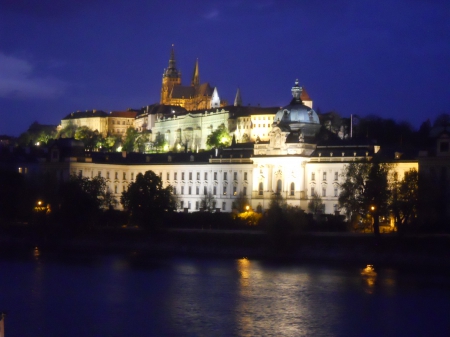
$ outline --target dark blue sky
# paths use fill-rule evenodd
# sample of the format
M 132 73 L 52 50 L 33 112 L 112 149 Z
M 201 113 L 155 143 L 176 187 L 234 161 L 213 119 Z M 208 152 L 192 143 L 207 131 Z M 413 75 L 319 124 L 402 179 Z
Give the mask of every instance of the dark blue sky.
M 314 108 L 323 112 L 334 110 L 345 116 L 375 114 L 385 118 L 410 121 L 416 127 L 429 117 L 432 121 L 439 113 L 450 112 L 450 2 L 444 0 L 348 1 L 331 0 L 325 1 L 233 1 L 189 1 L 39 0 L 2 0 L 0 7 L 0 134 L 20 135 L 34 121 L 46 124 L 58 124 L 65 115 L 76 110 L 96 109 L 108 111 L 142 107 L 159 101 L 162 70 L 167 67 L 171 44 L 175 44 L 177 67 L 182 71 L 184 84 L 189 84 L 196 57 L 200 59 L 200 80 L 218 87 L 220 97 L 233 102 L 236 89 L 240 86 L 244 105 L 284 106 L 291 100 L 290 89 L 297 77 L 314 101 Z

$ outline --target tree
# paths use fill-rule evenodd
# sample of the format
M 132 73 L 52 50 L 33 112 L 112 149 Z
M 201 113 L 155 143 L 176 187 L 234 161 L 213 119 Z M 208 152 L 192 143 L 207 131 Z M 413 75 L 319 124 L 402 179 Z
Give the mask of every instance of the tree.
M 159 135 L 161 136 L 157 137 L 155 141 L 154 142 L 154 147 L 157 151 L 161 151 L 161 152 L 166 150 L 167 145 L 168 145 L 164 137 L 164 136 Z
M 88 127 L 86 126 L 82 126 L 78 128 L 77 128 L 75 132 L 74 138 L 78 140 L 81 140 L 84 144 L 86 149 L 91 150 L 98 148 L 101 143 L 101 135 L 99 135 L 98 131 L 94 131 Z
M 242 212 L 246 211 L 246 207 L 250 204 L 248 199 L 241 191 L 236 198 L 233 203 L 233 208 L 237 210 L 238 212 Z
M 401 225 L 409 223 L 415 218 L 417 217 L 418 199 L 418 186 L 419 176 L 416 169 L 410 169 L 410 171 L 406 172 L 404 178 L 399 182 L 394 179 L 392 190 L 392 198 L 390 207 L 395 217 L 396 224 Z
M 214 131 L 211 134 L 207 136 L 206 145 L 207 145 L 209 149 L 216 148 L 221 148 L 225 147 L 230 146 L 232 139 L 226 127 L 223 124 L 220 126 Z
M 105 138 L 101 138 L 99 142 L 99 147 L 104 148 L 107 152 L 111 152 L 115 150 L 118 147 L 121 140 L 120 136 L 107 135 Z
M 172 186 L 163 187 L 161 178 L 152 171 L 146 171 L 144 174 L 140 173 L 136 176 L 135 182 L 130 183 L 127 190 L 123 192 L 120 201 L 124 207 L 129 213 L 131 222 L 136 224 L 145 226 L 154 225 L 160 220 L 164 213 L 176 210 L 176 200 L 172 193 Z
M 214 195 L 210 192 L 206 194 L 200 199 L 200 204 L 203 209 L 203 210 L 208 211 L 210 212 L 214 210 L 216 202 Z
M 363 217 L 370 211 L 372 216 L 375 234 L 379 234 L 379 216 L 386 213 L 388 208 L 388 203 L 390 196 L 390 190 L 388 180 L 388 175 L 391 168 L 390 164 L 374 162 L 370 162 L 351 163 L 345 166 L 343 174 L 344 180 L 341 186 L 341 192 L 339 196 L 339 201 L 340 207 L 344 208 L 348 217 L 352 222 L 356 222 L 359 217 Z
M 104 198 L 107 191 L 105 178 L 99 177 L 95 177 L 91 179 L 84 177 L 72 175 L 68 181 L 61 184 L 59 190 L 58 195 L 57 206 L 55 210 L 61 221 L 79 227 L 87 227 L 91 225 L 97 214 L 104 205 Z
M 308 204 L 308 210 L 315 215 L 321 214 L 323 212 L 324 206 L 322 199 L 316 192 L 314 195 L 312 195 L 311 199 Z
M 75 131 L 76 133 L 77 126 L 70 122 L 70 123 L 60 130 L 59 131 L 57 137 L 68 138 L 73 138 L 75 135 Z
M 129 127 L 126 131 L 126 132 L 122 148 L 122 150 L 129 152 L 133 152 L 137 147 L 136 146 L 136 140 L 139 135 L 139 134 L 133 127 Z

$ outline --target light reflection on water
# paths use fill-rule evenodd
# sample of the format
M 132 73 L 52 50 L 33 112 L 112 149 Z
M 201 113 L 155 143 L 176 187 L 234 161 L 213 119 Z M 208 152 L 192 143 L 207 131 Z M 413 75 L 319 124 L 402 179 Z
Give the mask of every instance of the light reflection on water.
M 377 336 L 414 335 L 445 336 L 450 329 L 447 319 L 450 311 L 450 280 L 448 276 L 433 277 L 425 274 L 405 274 L 393 269 L 376 269 L 376 275 L 361 275 L 361 268 L 348 268 L 287 264 L 251 260 L 244 258 L 236 260 L 214 259 L 154 259 L 136 254 L 124 256 L 52 256 L 36 248 L 28 259 L 0 258 L 0 309 L 8 311 L 7 322 L 7 336 L 166 336 L 353 336 Z

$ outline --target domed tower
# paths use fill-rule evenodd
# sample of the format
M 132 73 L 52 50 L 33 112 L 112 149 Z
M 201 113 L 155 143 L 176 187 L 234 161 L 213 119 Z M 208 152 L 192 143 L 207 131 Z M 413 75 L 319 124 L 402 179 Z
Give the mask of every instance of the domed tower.
M 278 125 L 282 128 L 306 137 L 311 137 L 316 135 L 320 129 L 320 122 L 317 113 L 310 107 L 304 104 L 301 98 L 303 88 L 298 85 L 298 79 L 295 83 L 291 90 L 293 98 L 289 105 L 285 106 L 276 113 L 274 120 L 274 125 Z
M 178 71 L 176 67 L 176 63 L 174 51 L 174 47 L 172 44 L 171 56 L 169 60 L 169 65 L 167 69 L 164 69 L 162 80 L 161 97 L 160 104 L 170 104 L 170 100 L 172 91 L 174 86 L 181 85 L 181 72 Z

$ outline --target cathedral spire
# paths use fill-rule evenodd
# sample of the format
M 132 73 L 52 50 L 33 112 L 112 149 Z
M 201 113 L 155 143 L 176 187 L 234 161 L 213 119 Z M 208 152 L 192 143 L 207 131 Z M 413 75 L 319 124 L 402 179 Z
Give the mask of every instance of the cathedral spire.
M 180 74 L 176 68 L 176 62 L 175 57 L 174 46 L 172 43 L 171 55 L 169 61 L 169 65 L 167 69 L 165 70 L 164 77 L 179 77 Z
M 240 92 L 240 90 L 238 87 L 237 92 L 235 97 L 234 106 L 241 106 L 242 104 L 242 100 Z
M 199 70 L 198 57 L 195 64 L 192 80 L 191 83 L 192 86 L 198 86 L 200 84 L 199 75 Z

